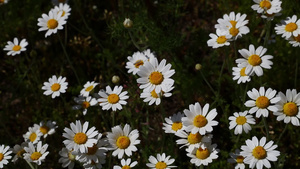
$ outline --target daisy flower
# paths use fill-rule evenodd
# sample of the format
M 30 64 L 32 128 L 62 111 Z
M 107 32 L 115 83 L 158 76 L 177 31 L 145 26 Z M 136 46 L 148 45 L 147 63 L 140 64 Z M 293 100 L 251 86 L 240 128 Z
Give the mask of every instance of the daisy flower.
M 292 44 L 293 47 L 300 47 L 300 33 L 299 35 L 295 37 L 296 36 L 290 36 L 292 37 L 288 39 L 290 44 Z
M 0 0 L 0 5 L 5 4 L 9 1 L 7 0 Z
M 82 123 L 78 120 L 77 119 L 76 124 L 72 123 L 70 125 L 71 129 L 69 128 L 64 128 L 65 133 L 63 133 L 63 137 L 67 138 L 67 139 L 63 141 L 67 149 L 77 151 L 81 151 L 79 152 L 84 153 L 88 152 L 88 147 L 92 147 L 93 145 L 97 143 L 97 139 L 94 137 L 98 135 L 98 131 L 95 131 L 96 128 L 95 127 L 91 127 L 88 131 L 88 128 L 89 122 L 85 122 L 82 127 Z
M 269 111 L 276 112 L 277 110 L 276 106 L 272 104 L 276 104 L 279 100 L 280 102 L 280 97 L 276 96 L 275 98 L 276 92 L 277 91 L 270 88 L 268 88 L 266 92 L 264 87 L 260 87 L 259 90 L 259 91 L 254 88 L 253 87 L 252 91 L 248 91 L 247 94 L 252 100 L 249 100 L 245 102 L 245 106 L 247 107 L 251 107 L 251 109 L 249 111 L 250 114 L 252 114 L 256 112 L 256 116 L 258 119 L 261 115 L 265 117 L 268 117 L 269 113 Z
M 300 118 L 300 113 L 299 109 L 300 103 L 300 93 L 297 93 L 296 89 L 291 90 L 287 88 L 286 95 L 283 94 L 285 93 L 279 92 L 278 95 L 281 99 L 280 100 L 276 105 L 278 109 L 279 110 L 273 113 L 273 114 L 277 116 L 277 120 L 280 121 L 284 121 L 284 123 L 291 123 L 296 126 L 300 126 L 299 120 Z
M 198 132 L 202 135 L 206 134 L 208 132 L 212 132 L 213 130 L 213 128 L 211 127 L 218 125 L 218 122 L 214 120 L 213 120 L 217 115 L 216 109 L 213 109 L 208 112 L 209 108 L 209 104 L 205 104 L 203 108 L 203 110 L 201 106 L 197 101 L 197 103 L 189 105 L 189 110 L 187 109 L 184 110 L 185 117 L 182 118 L 183 125 L 187 127 L 184 129 L 188 132 L 192 132 L 190 133 L 195 134 Z
M 172 93 L 169 92 L 174 89 L 173 85 L 166 85 L 165 89 L 158 93 L 155 92 L 155 89 L 151 91 L 148 91 L 144 89 L 140 96 L 140 98 L 144 98 L 143 102 L 149 102 L 149 105 L 152 105 L 154 102 L 157 106 L 158 105 L 161 103 L 161 97 L 168 97 L 172 96 Z
M 266 143 L 266 137 L 262 137 L 259 141 L 255 135 L 253 138 L 252 136 L 252 140 L 248 139 L 246 141 L 246 145 L 241 146 L 242 150 L 240 154 L 244 157 L 245 157 L 244 162 L 245 164 L 249 164 L 249 168 L 253 168 L 255 167 L 258 169 L 262 169 L 264 165 L 267 168 L 271 168 L 271 165 L 269 161 L 277 161 L 277 156 L 279 156 L 280 152 L 276 150 L 277 146 L 278 145 L 273 145 L 274 141 L 268 141 L 270 142 Z
M 84 87 L 80 92 L 81 95 L 85 97 L 89 96 L 90 92 L 100 83 L 95 83 L 93 80 L 92 82 L 88 81 L 84 86 Z
M 155 90 L 156 93 L 160 93 L 162 91 L 167 91 L 167 90 L 169 86 L 174 84 L 174 80 L 170 78 L 175 72 L 175 70 L 173 69 L 169 69 L 171 68 L 171 64 L 166 65 L 166 61 L 164 58 L 158 65 L 158 61 L 157 58 L 154 58 L 149 60 L 149 62 L 145 62 L 144 64 L 140 66 L 140 70 L 136 73 L 141 77 L 137 79 L 137 83 L 141 84 L 140 85 L 139 87 L 140 89 L 144 89 L 147 91 L 151 91 Z
M 234 76 L 233 79 L 233 80 L 237 80 L 237 83 L 240 84 L 241 82 L 244 83 L 249 82 L 251 79 L 251 77 L 245 73 L 245 71 L 246 67 L 233 67 L 232 70 L 233 70 L 232 75 Z
M 47 151 L 46 151 L 48 147 L 48 144 L 44 144 L 43 146 L 41 141 L 39 141 L 36 146 L 32 143 L 30 142 L 28 143 L 28 147 L 24 147 L 25 152 L 24 155 L 24 159 L 28 161 L 29 162 L 33 162 L 37 164 L 37 165 L 41 165 L 41 163 L 45 160 L 46 156 L 50 153 Z
M 167 158 L 165 153 L 161 153 L 163 154 L 157 154 L 156 159 L 155 157 L 151 155 L 148 160 L 149 160 L 150 163 L 145 164 L 150 168 L 153 169 L 166 169 L 175 168 L 178 166 L 170 166 L 173 162 L 174 164 L 175 159 L 172 159 L 171 156 L 167 156 Z
M 126 105 L 127 103 L 125 100 L 129 98 L 129 96 L 127 96 L 127 91 L 122 92 L 123 87 L 121 86 L 115 86 L 113 90 L 112 90 L 110 86 L 107 86 L 106 88 L 106 92 L 100 91 L 98 93 L 100 97 L 97 101 L 100 102 L 100 107 L 101 105 L 103 110 L 107 110 L 111 109 L 114 111 L 123 109 L 121 105 Z
M 128 61 L 126 64 L 126 68 L 128 69 L 128 73 L 132 73 L 134 76 L 139 70 L 141 69 L 139 69 L 142 64 L 143 66 L 145 62 L 148 62 L 148 58 L 146 57 L 144 53 L 139 52 L 135 52 L 132 56 L 129 56 L 127 57 Z
M 7 55 L 11 55 L 13 56 L 19 54 L 23 51 L 26 51 L 26 46 L 28 45 L 28 41 L 27 43 L 26 39 L 22 39 L 20 42 L 20 44 L 18 38 L 15 37 L 13 41 L 12 43 L 12 41 L 8 41 L 7 44 L 3 50 L 6 51 L 8 51 Z
M 53 98 L 60 96 L 60 93 L 65 93 L 68 86 L 68 82 L 65 82 L 66 78 L 66 77 L 59 76 L 58 78 L 54 75 L 53 74 L 52 78 L 49 78 L 49 82 L 44 82 L 44 86 L 42 88 L 43 90 L 47 90 L 42 94 L 47 95 L 52 95 L 52 99 Z
M 68 18 L 71 13 L 70 14 L 71 9 L 69 5 L 67 4 L 59 3 L 59 5 L 54 7 L 54 8 L 53 10 L 57 13 L 62 12 L 61 17 L 65 17 L 65 19 L 69 19 Z
M 34 127 L 29 127 L 27 132 L 23 135 L 24 140 L 27 141 L 32 142 L 30 143 L 36 144 L 39 140 L 40 142 L 40 139 L 43 135 L 39 129 L 40 127 L 37 125 L 32 126 Z
M 186 155 L 191 158 L 190 162 L 193 164 L 195 164 L 197 166 L 203 165 L 206 166 L 210 163 L 213 162 L 211 161 L 218 158 L 218 155 L 219 149 L 216 149 L 217 145 L 218 144 L 211 144 L 208 143 L 204 144 L 200 144 L 202 145 L 198 148 L 196 148 L 191 152 Z
M 123 159 L 121 161 L 121 165 L 123 166 L 114 166 L 113 169 L 130 169 L 135 166 L 137 165 L 137 161 L 135 161 L 131 163 L 131 159 L 129 157 L 127 160 Z
M 66 22 L 65 17 L 62 17 L 62 11 L 58 13 L 52 10 L 50 10 L 48 15 L 46 14 L 42 14 L 42 18 L 38 18 L 38 23 L 37 25 L 41 27 L 37 30 L 40 31 L 47 31 L 45 35 L 45 37 L 50 36 L 52 34 L 58 33 L 57 32 L 57 30 L 62 30 L 63 28 L 63 26 Z
M 37 126 L 42 134 L 43 134 L 44 139 L 45 138 L 49 135 L 51 135 L 55 133 L 55 129 L 59 126 L 57 126 L 55 121 L 46 121 L 48 122 L 41 121 L 39 125 L 37 124 L 34 125 Z
M 281 24 L 276 24 L 275 30 L 276 34 L 281 35 L 282 33 L 282 37 L 286 39 L 290 38 L 292 36 L 297 37 L 300 33 L 300 22 L 299 18 L 297 21 L 297 17 L 298 16 L 294 15 L 291 17 L 287 17 L 287 19 L 283 21 L 281 21 Z
M 137 151 L 136 145 L 141 143 L 139 139 L 138 141 L 139 133 L 137 129 L 135 129 L 131 131 L 131 129 L 130 125 L 126 124 L 125 125 L 123 129 L 119 125 L 112 128 L 112 132 L 108 132 L 107 136 L 108 140 L 112 147 L 111 149 L 114 150 L 112 154 L 113 156 L 117 156 L 117 154 L 119 159 L 121 159 L 123 157 L 124 153 L 129 157 L 133 154 L 131 153 Z
M 143 51 L 143 53 L 148 59 L 149 60 L 153 60 L 151 59 L 156 58 L 153 52 L 152 53 L 150 49 L 147 49 Z
M 252 5 L 251 8 L 256 11 L 257 11 L 257 13 L 265 14 L 270 15 L 275 14 L 281 11 L 282 7 L 281 9 L 281 3 L 283 3 L 279 0 L 252 0 L 257 4 Z
M 96 99 L 91 97 L 91 96 L 86 97 L 79 95 L 79 96 L 74 98 L 74 100 L 78 105 L 73 106 L 72 109 L 77 110 L 82 108 L 83 110 L 83 115 L 86 115 L 87 111 L 87 109 L 91 106 L 93 106 L 97 104 L 98 103 Z
M 8 164 L 8 160 L 12 158 L 12 156 L 10 154 L 13 152 L 9 150 L 10 148 L 9 146 L 1 145 L 0 148 L 0 168 L 1 168 L 5 167 L 3 166 Z
M 213 48 L 217 48 L 225 46 L 229 46 L 230 44 L 230 42 L 229 42 L 232 37 L 232 35 L 227 31 L 222 30 L 218 29 L 216 30 L 216 34 L 210 33 L 209 35 L 211 39 L 210 38 L 207 42 L 208 46 Z
M 73 169 L 75 164 L 75 160 L 78 160 L 78 157 L 76 155 L 72 154 L 73 150 L 70 150 L 66 148 L 62 148 L 59 152 L 60 157 L 61 156 L 59 160 L 59 163 L 62 163 L 62 167 L 64 168 L 68 167 L 68 169 Z
M 20 145 L 18 145 L 18 144 L 13 147 L 12 150 L 12 151 L 15 155 L 12 160 L 12 162 L 16 162 L 19 158 L 23 158 L 23 154 L 25 153 L 24 147 L 28 147 L 28 142 L 24 142 Z
M 266 53 L 267 49 L 260 46 L 255 50 L 254 45 L 250 44 L 252 45 L 249 45 L 249 50 L 245 49 L 238 50 L 238 52 L 245 58 L 236 59 L 236 63 L 238 64 L 238 67 L 242 68 L 246 67 L 245 72 L 245 74 L 250 75 L 251 75 L 254 73 L 258 76 L 262 76 L 263 74 L 263 69 L 261 68 L 270 69 L 271 69 L 271 65 L 273 65 L 273 62 L 269 60 L 273 58 L 273 56 L 269 55 L 263 55 Z
M 166 123 L 163 123 L 163 129 L 165 132 L 166 133 L 174 133 L 174 134 L 178 132 L 179 131 L 184 130 L 184 126 L 182 124 L 182 117 L 184 117 L 184 114 L 180 112 L 176 113 L 178 114 L 173 114 L 173 115 L 167 118 L 165 118 Z
M 248 113 L 248 111 L 243 111 L 245 112 L 238 112 L 240 113 L 235 112 L 234 115 L 229 117 L 230 123 L 229 129 L 232 130 L 234 128 L 235 128 L 234 133 L 235 135 L 240 134 L 242 134 L 243 130 L 246 134 L 247 133 L 252 129 L 250 125 L 248 124 L 255 124 L 255 120 L 252 115 L 247 115 Z
M 234 165 L 236 162 L 235 169 L 245 169 L 244 158 L 240 153 L 240 151 L 241 150 L 237 149 L 236 148 L 235 153 L 229 153 L 229 154 L 231 158 L 229 159 L 228 160 L 229 163 L 233 163 Z

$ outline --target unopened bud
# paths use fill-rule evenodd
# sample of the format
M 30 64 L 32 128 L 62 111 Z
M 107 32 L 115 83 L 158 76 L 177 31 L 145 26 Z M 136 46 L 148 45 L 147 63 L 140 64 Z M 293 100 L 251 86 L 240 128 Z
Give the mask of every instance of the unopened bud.
M 201 64 L 197 63 L 195 66 L 196 71 L 197 70 L 201 70 L 202 66 Z
M 112 82 L 115 84 L 119 83 L 120 79 L 120 77 L 116 75 L 115 74 L 112 78 Z
M 133 23 L 129 18 L 125 18 L 124 22 L 123 23 L 124 27 L 127 28 L 131 28 L 133 24 Z

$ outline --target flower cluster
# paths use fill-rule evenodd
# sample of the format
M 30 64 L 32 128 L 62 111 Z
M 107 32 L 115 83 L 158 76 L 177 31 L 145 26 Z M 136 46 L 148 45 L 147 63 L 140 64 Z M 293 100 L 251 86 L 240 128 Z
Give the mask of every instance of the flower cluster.
M 293 17 L 288 17 L 284 20 L 282 20 L 280 24 L 277 24 L 275 28 L 275 31 L 277 35 L 281 35 L 284 39 L 289 41 L 290 45 L 291 43 L 293 47 L 300 47 L 300 20 L 299 18 L 298 20 L 296 15 L 291 16 Z
M 256 11 L 257 11 L 257 13 L 261 14 L 261 17 L 266 19 L 269 20 L 273 20 L 275 16 L 280 16 L 281 14 L 281 9 L 282 11 L 281 4 L 282 2 L 279 0 L 252 0 L 256 3 L 250 7 Z

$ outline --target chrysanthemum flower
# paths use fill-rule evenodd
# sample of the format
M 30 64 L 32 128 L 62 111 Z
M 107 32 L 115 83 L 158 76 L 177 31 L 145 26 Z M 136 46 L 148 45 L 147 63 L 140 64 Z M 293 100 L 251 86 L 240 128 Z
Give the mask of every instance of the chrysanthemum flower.
M 147 60 L 151 60 L 155 58 L 156 58 L 155 55 L 156 54 L 150 51 L 152 50 L 149 49 L 144 50 L 142 53 L 149 59 Z
M 261 68 L 270 69 L 271 69 L 271 65 L 273 65 L 273 62 L 269 60 L 273 58 L 273 56 L 269 55 L 263 55 L 266 53 L 267 49 L 260 46 L 255 50 L 254 45 L 250 44 L 252 45 L 249 45 L 249 50 L 245 49 L 238 50 L 238 52 L 245 58 L 236 59 L 236 63 L 238 64 L 238 67 L 242 68 L 246 67 L 245 71 L 245 75 L 246 74 L 251 76 L 254 72 L 257 76 L 262 76 L 263 74 L 263 69 Z
M 144 89 L 140 96 L 140 98 L 144 98 L 143 102 L 150 102 L 147 104 L 152 105 L 154 102 L 157 106 L 158 105 L 161 103 L 161 98 L 164 97 L 168 97 L 172 96 L 172 93 L 169 92 L 174 89 L 173 85 L 166 85 L 165 89 L 158 93 L 155 92 L 155 89 L 151 91 L 146 91 L 148 90 Z
M 28 142 L 24 142 L 22 143 L 21 144 L 21 145 L 16 144 L 12 149 L 12 151 L 15 155 L 12 160 L 12 162 L 16 162 L 19 158 L 23 158 L 23 154 L 25 153 L 24 147 L 28 147 Z
M 233 79 L 233 80 L 237 80 L 237 83 L 240 84 L 241 82 L 244 83 L 249 82 L 251 79 L 251 77 L 245 73 L 245 71 L 246 67 L 233 67 L 232 70 L 233 70 L 232 75 L 234 76 Z
M 235 112 L 234 115 L 229 117 L 230 123 L 229 129 L 231 130 L 231 129 L 235 128 L 234 133 L 235 135 L 240 134 L 242 134 L 243 130 L 246 134 L 247 133 L 252 129 L 250 125 L 248 124 L 255 124 L 255 120 L 252 115 L 247 115 L 248 113 L 248 111 L 243 111 L 245 112 L 238 112 L 240 113 Z
M 283 3 L 279 0 L 252 0 L 257 4 L 252 5 L 251 8 L 259 13 L 263 14 L 272 15 L 277 13 L 281 11 L 281 3 Z
M 37 165 L 41 165 L 41 163 L 45 160 L 46 156 L 50 153 L 47 151 L 46 151 L 48 147 L 48 144 L 44 144 L 43 146 L 41 141 L 39 141 L 36 146 L 32 143 L 30 142 L 28 143 L 28 147 L 24 147 L 25 152 L 24 155 L 24 159 L 28 161 L 29 162 L 33 162 L 37 164 Z
M 59 126 L 57 126 L 55 121 L 50 121 L 50 120 L 46 122 L 42 121 L 41 121 L 39 125 L 37 124 L 34 125 L 37 126 L 42 134 L 43 134 L 44 139 L 45 138 L 49 135 L 51 135 L 55 133 L 55 129 Z
M 65 17 L 65 19 L 69 19 L 68 18 L 71 13 L 70 14 L 71 9 L 69 5 L 67 4 L 59 3 L 59 5 L 54 7 L 54 8 L 53 10 L 58 13 L 61 12 L 62 12 L 61 17 Z
M 97 101 L 99 102 L 102 107 L 103 110 L 107 110 L 111 109 L 114 111 L 123 109 L 121 105 L 126 105 L 127 103 L 125 100 L 129 98 L 129 96 L 127 96 L 127 91 L 122 92 L 123 87 L 121 86 L 115 86 L 113 90 L 112 90 L 110 86 L 107 86 L 106 88 L 106 92 L 100 91 L 99 92 L 100 97 Z
M 20 44 L 18 38 L 15 37 L 13 41 L 12 43 L 12 41 L 8 41 L 7 44 L 3 50 L 6 51 L 8 51 L 7 55 L 11 55 L 13 56 L 19 54 L 23 51 L 26 51 L 26 46 L 28 45 L 28 41 L 27 43 L 26 39 L 22 39 L 20 42 Z
M 74 98 L 74 100 L 78 105 L 73 106 L 72 109 L 77 110 L 81 109 L 82 107 L 83 111 L 83 115 L 86 115 L 87 111 L 90 106 L 93 106 L 97 104 L 98 103 L 96 99 L 91 97 L 91 96 L 84 97 L 84 96 L 79 95 L 79 96 Z
M 3 166 L 8 164 L 8 160 L 12 158 L 12 156 L 10 154 L 13 152 L 9 150 L 10 148 L 9 146 L 1 145 L 0 148 L 0 168 L 1 168 L 5 167 Z
M 213 109 L 208 112 L 209 108 L 209 104 L 205 104 L 203 108 L 203 110 L 201 106 L 197 101 L 197 103 L 189 105 L 189 110 L 187 109 L 184 110 L 185 117 L 182 118 L 183 125 L 186 126 L 185 130 L 192 133 L 192 134 L 196 134 L 198 131 L 201 135 L 205 135 L 208 132 L 212 132 L 213 130 L 213 128 L 211 127 L 218 125 L 218 122 L 213 120 L 217 115 L 216 109 Z
M 184 127 L 182 123 L 182 117 L 184 117 L 184 114 L 180 112 L 176 113 L 178 114 L 173 114 L 173 115 L 167 118 L 165 118 L 166 123 L 163 123 L 163 129 L 165 132 L 166 133 L 174 133 L 174 134 L 178 132 L 179 131 L 184 130 Z
M 150 163 L 145 164 L 150 168 L 153 169 L 166 169 L 175 168 L 178 166 L 170 166 L 173 162 L 174 164 L 175 159 L 172 159 L 171 156 L 167 156 L 167 158 L 165 153 L 161 153 L 163 154 L 157 154 L 156 159 L 155 157 L 151 155 L 148 160 L 149 160 Z
M 231 158 L 229 159 L 228 160 L 229 163 L 233 163 L 234 165 L 236 162 L 235 169 L 245 169 L 244 158 L 240 153 L 240 151 L 241 150 L 237 149 L 236 148 L 235 153 L 229 153 L 229 154 Z
M 44 86 L 42 88 L 43 90 L 47 90 L 42 94 L 47 95 L 52 95 L 52 99 L 53 98 L 60 96 L 60 93 L 65 93 L 68 85 L 68 82 L 65 82 L 66 78 L 66 77 L 59 76 L 58 78 L 54 75 L 53 74 L 52 78 L 49 78 L 49 82 L 44 82 Z
M 50 10 L 48 15 L 46 14 L 42 14 L 42 18 L 38 18 L 38 24 L 36 24 L 42 28 L 37 29 L 39 30 L 37 31 L 47 31 L 45 35 L 45 37 L 50 36 L 52 34 L 58 33 L 57 32 L 57 30 L 62 30 L 63 28 L 63 26 L 66 22 L 65 17 L 62 17 L 62 11 L 58 13 L 53 11 L 54 10 Z
M 158 61 L 157 58 L 153 58 L 155 59 L 150 59 L 149 62 L 145 62 L 144 65 L 140 65 L 140 69 L 141 70 L 136 73 L 141 77 L 137 79 L 137 83 L 142 84 L 138 87 L 141 89 L 144 89 L 148 91 L 153 91 L 154 89 L 156 93 L 160 93 L 162 91 L 167 91 L 169 85 L 174 85 L 174 80 L 170 77 L 175 73 L 175 69 L 169 69 L 171 68 L 171 64 L 166 65 L 166 61 L 164 58 L 158 65 Z
M 297 16 L 295 15 L 291 16 L 293 17 L 287 17 L 287 19 L 282 21 L 281 20 L 281 24 L 277 24 L 275 28 L 275 30 L 276 34 L 281 35 L 282 33 L 282 37 L 286 39 L 287 39 L 293 36 L 296 37 L 300 34 L 300 19 L 297 20 Z
M 112 147 L 112 150 L 114 150 L 112 154 L 113 156 L 117 156 L 117 154 L 119 159 L 121 159 L 123 157 L 124 153 L 129 157 L 133 154 L 131 153 L 137 151 L 136 145 L 141 143 L 139 139 L 138 141 L 139 133 L 137 129 L 135 129 L 131 131 L 131 129 L 130 125 L 126 124 L 125 125 L 123 129 L 119 125 L 112 128 L 112 132 L 108 132 L 107 136 L 108 140 Z
M 121 165 L 123 166 L 114 166 L 113 169 L 130 169 L 137 165 L 137 161 L 135 161 L 131 163 L 131 159 L 129 157 L 127 160 L 123 159 L 121 161 Z
M 300 118 L 300 113 L 299 109 L 300 103 L 300 93 L 297 93 L 296 89 L 291 90 L 287 88 L 286 95 L 283 94 L 285 93 L 279 92 L 278 95 L 281 99 L 280 100 L 276 105 L 279 111 L 272 113 L 277 116 L 277 120 L 280 121 L 284 120 L 284 123 L 291 123 L 296 126 L 300 126 L 299 120 Z
M 88 152 L 88 147 L 92 147 L 93 145 L 97 143 L 97 139 L 94 137 L 98 135 L 98 131 L 95 131 L 96 128 L 95 127 L 91 127 L 88 131 L 88 128 L 89 122 L 85 122 L 82 127 L 82 123 L 78 120 L 77 119 L 76 124 L 72 123 L 70 125 L 71 129 L 69 128 L 64 128 L 65 133 L 63 133 L 63 137 L 68 138 L 62 142 L 66 145 L 64 146 L 70 150 L 79 151 L 82 153 L 84 153 Z
M 148 62 L 148 58 L 143 54 L 145 53 L 142 53 L 138 51 L 139 52 L 135 52 L 132 56 L 129 56 L 127 57 L 128 61 L 126 64 L 126 68 L 128 69 L 128 73 L 132 73 L 134 75 L 140 70 L 139 68 L 142 64 L 143 66 L 145 62 Z
M 255 135 L 253 138 L 252 136 L 252 140 L 248 139 L 246 141 L 246 145 L 241 146 L 242 150 L 240 154 L 244 157 L 245 157 L 244 162 L 245 164 L 249 164 L 249 168 L 253 168 L 255 167 L 258 169 L 262 169 L 264 165 L 267 168 L 271 168 L 271 165 L 269 161 L 277 161 L 277 156 L 279 156 L 280 152 L 276 150 L 277 146 L 278 145 L 273 145 L 274 141 L 268 141 L 270 142 L 266 143 L 266 137 L 262 137 L 259 141 Z
M 28 141 L 34 143 L 32 144 L 36 144 L 39 140 L 40 142 L 40 139 L 43 135 L 40 130 L 40 127 L 37 125 L 32 126 L 34 127 L 29 127 L 27 132 L 23 135 L 25 141 Z
M 266 92 L 264 87 L 260 87 L 259 90 L 259 91 L 254 88 L 253 87 L 252 91 L 248 91 L 247 94 L 252 100 L 249 100 L 245 102 L 245 106 L 247 107 L 251 107 L 251 109 L 249 111 L 250 114 L 252 114 L 256 112 L 256 116 L 258 119 L 261 115 L 265 117 L 268 117 L 269 113 L 269 111 L 276 112 L 277 110 L 276 106 L 273 104 L 276 104 L 279 100 L 280 102 L 280 97 L 276 96 L 277 91 L 270 88 L 266 89 L 268 90 Z
M 216 34 L 210 33 L 209 35 L 211 39 L 210 38 L 207 42 L 208 46 L 213 48 L 217 48 L 225 46 L 229 46 L 230 44 L 230 42 L 229 42 L 232 37 L 232 36 L 228 31 L 224 30 L 217 29 L 216 32 Z
M 75 160 L 78 160 L 78 157 L 76 155 L 72 154 L 73 150 L 70 150 L 66 148 L 62 148 L 60 152 L 59 150 L 59 155 L 61 156 L 59 160 L 59 163 L 62 163 L 62 167 L 64 168 L 68 167 L 68 169 L 73 169 L 75 164 Z
M 84 87 L 80 92 L 81 95 L 85 97 L 89 96 L 90 92 L 100 83 L 95 83 L 93 80 L 92 82 L 88 81 L 84 86 Z
M 196 148 L 191 152 L 186 155 L 192 159 L 189 161 L 197 166 L 203 165 L 206 166 L 210 163 L 213 162 L 211 161 L 218 158 L 218 155 L 219 149 L 216 149 L 217 145 L 218 144 L 213 144 L 208 143 L 204 144 L 200 144 L 202 145 L 198 148 Z
M 291 36 L 288 40 L 290 44 L 292 44 L 293 47 L 300 47 L 300 33 L 299 35 L 295 37 L 296 36 Z

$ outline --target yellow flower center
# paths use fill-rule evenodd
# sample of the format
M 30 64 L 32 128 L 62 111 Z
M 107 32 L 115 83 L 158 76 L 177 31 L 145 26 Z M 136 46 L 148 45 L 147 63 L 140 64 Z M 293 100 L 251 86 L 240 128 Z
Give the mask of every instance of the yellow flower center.
M 256 159 L 262 159 L 266 158 L 267 154 L 265 149 L 261 146 L 257 146 L 253 149 L 252 154 Z
M 119 147 L 121 149 L 126 149 L 130 144 L 130 139 L 126 136 L 122 136 L 118 137 L 118 138 L 116 142 L 118 148 Z
M 90 103 L 86 101 L 85 100 L 82 104 L 82 106 L 85 110 L 86 109 L 90 106 Z
M 285 26 L 285 30 L 288 32 L 292 32 L 296 30 L 298 28 L 297 24 L 290 22 L 292 23 L 290 23 Z
M 118 95 L 116 94 L 110 94 L 108 97 L 108 102 L 112 104 L 118 103 L 119 99 L 120 99 Z
M 298 42 L 300 42 L 300 34 L 296 37 L 294 37 L 294 40 Z
M 62 12 L 62 16 L 61 14 L 62 18 L 65 14 L 65 11 L 63 9 Z
M 39 152 L 33 152 L 30 157 L 33 161 L 37 160 L 43 155 Z
M 131 167 L 127 165 L 126 165 L 121 168 L 123 169 L 131 169 Z
M 294 116 L 298 113 L 298 109 L 297 105 L 293 102 L 289 102 L 285 104 L 284 103 L 283 109 L 283 113 L 287 115 L 288 116 Z
M 60 88 L 60 84 L 59 83 L 55 83 L 51 86 L 51 90 L 54 91 L 54 92 L 59 90 Z
M 86 143 L 86 142 L 88 138 L 86 134 L 81 132 L 77 133 L 76 133 L 74 137 L 74 142 L 77 144 L 82 144 Z
M 245 67 L 241 69 L 240 72 L 240 76 L 247 76 L 245 73 L 245 71 L 246 67 Z
M 255 66 L 260 65 L 262 61 L 260 57 L 258 55 L 254 54 L 254 55 L 249 56 L 248 61 L 250 65 Z
M 188 142 L 191 144 L 195 144 L 201 142 L 202 138 L 202 137 L 203 136 L 198 133 L 194 134 L 190 133 L 188 136 Z
M 92 155 L 96 154 L 96 153 L 98 149 L 97 145 L 95 144 L 94 143 L 93 147 L 88 147 L 88 152 L 87 153 L 88 155 Z
M 164 79 L 163 75 L 161 74 L 163 73 L 157 72 L 152 72 L 149 77 L 150 82 L 155 85 L 157 85 L 161 84 L 161 83 Z
M 4 156 L 1 152 L 0 155 L 0 162 L 3 160 Z
M 201 148 L 202 147 L 198 148 L 196 152 L 196 156 L 197 158 L 202 160 L 205 159 L 210 156 L 210 152 L 209 151 L 207 148 L 203 149 Z
M 16 153 L 16 154 L 18 157 L 22 157 L 25 152 L 24 148 L 23 150 L 22 148 L 21 150 Z M 1 153 L 0 152 L 0 154 L 1 154 Z M 0 161 L 1 161 L 1 160 L 0 159 Z
M 58 21 L 54 19 L 49 19 L 47 23 L 47 27 L 50 29 L 55 29 L 58 25 Z
M 244 157 L 242 156 L 237 156 L 236 161 L 238 163 L 243 163 Z
M 49 129 L 50 128 L 46 126 L 42 126 L 41 125 L 40 130 L 44 135 L 48 133 Z
M 164 162 L 160 161 L 156 163 L 155 168 L 158 169 L 163 169 L 167 168 L 167 164 Z
M 238 22 L 234 20 L 230 20 L 230 22 L 233 28 L 234 27 L 235 27 L 237 23 Z
M 255 103 L 257 107 L 262 109 L 267 108 L 270 104 L 270 102 L 268 98 L 264 96 L 259 96 L 261 97 L 258 97 Z
M 270 9 L 271 8 L 271 4 L 269 0 L 265 0 L 261 1 L 259 5 L 260 5 L 261 8 L 266 9 Z
M 227 40 L 228 39 L 224 36 L 219 36 L 216 41 L 217 41 L 218 44 L 224 44 Z
M 142 65 L 145 63 L 141 60 L 137 60 L 134 64 L 136 68 L 140 68 L 138 67 Z
M 246 120 L 245 116 L 240 116 L 236 118 L 236 122 L 238 125 L 242 125 L 246 123 L 247 119 Z
M 239 28 L 238 30 L 235 26 L 232 26 L 229 30 L 229 31 L 232 36 L 236 36 L 239 32 Z
M 151 92 L 151 96 L 154 98 L 159 98 L 158 94 L 154 91 L 156 90 L 154 90 Z
M 208 123 L 207 119 L 203 116 L 201 115 L 197 115 L 194 119 L 193 123 L 194 125 L 195 126 L 199 128 L 203 127 Z
M 37 137 L 37 134 L 33 132 L 33 133 L 30 134 L 29 139 L 31 142 L 34 142 Z
M 11 49 L 14 51 L 19 51 L 21 48 L 21 46 L 17 45 L 16 45 Z
M 4 0 L 0 0 L 0 4 L 5 2 L 4 1 Z M 1 161 L 1 160 L 0 159 L 0 161 Z
M 182 122 L 173 122 L 172 126 L 172 130 L 176 131 L 181 129 L 182 127 Z
M 92 85 L 88 87 L 84 90 L 88 92 L 89 92 L 95 87 Z
M 74 161 L 76 157 L 77 156 L 73 155 L 71 151 L 69 153 L 68 151 L 68 156 L 69 160 Z

